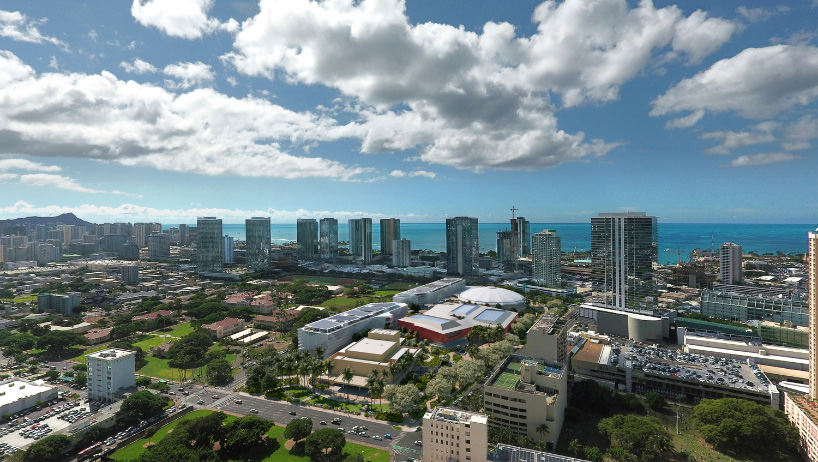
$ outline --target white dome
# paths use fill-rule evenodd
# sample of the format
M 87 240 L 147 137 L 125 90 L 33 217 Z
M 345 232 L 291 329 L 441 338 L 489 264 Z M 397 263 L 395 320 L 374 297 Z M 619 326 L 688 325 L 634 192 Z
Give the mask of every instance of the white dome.
M 486 286 L 484 287 L 473 287 L 466 290 L 459 295 L 459 299 L 464 302 L 483 305 L 486 304 L 493 306 L 499 304 L 504 307 L 521 306 L 524 304 L 524 297 L 513 291 L 497 287 Z

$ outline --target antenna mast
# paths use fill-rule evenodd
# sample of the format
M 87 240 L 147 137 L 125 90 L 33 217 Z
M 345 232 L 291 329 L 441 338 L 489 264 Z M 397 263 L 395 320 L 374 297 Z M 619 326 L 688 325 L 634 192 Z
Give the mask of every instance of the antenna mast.
M 515 212 L 519 210 L 516 206 L 512 206 L 512 208 L 510 209 L 512 212 L 512 220 L 516 219 L 515 218 Z

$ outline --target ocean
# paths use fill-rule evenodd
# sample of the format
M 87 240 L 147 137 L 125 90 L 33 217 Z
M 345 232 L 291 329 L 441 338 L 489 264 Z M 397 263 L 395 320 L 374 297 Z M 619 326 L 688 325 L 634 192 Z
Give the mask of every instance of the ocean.
M 745 254 L 754 251 L 761 254 L 779 251 L 786 253 L 804 253 L 807 249 L 807 232 L 815 230 L 817 225 L 795 224 L 684 224 L 658 222 L 659 262 L 663 264 L 677 263 L 676 250 L 681 250 L 681 257 L 684 262 L 692 250 L 698 248 L 704 249 L 717 248 L 724 242 L 731 242 L 742 245 Z M 446 251 L 445 223 L 401 223 L 401 237 L 411 241 L 411 248 L 438 251 Z M 532 234 L 545 229 L 554 229 L 561 238 L 563 252 L 590 250 L 590 223 L 531 223 Z M 496 250 L 496 232 L 509 229 L 509 223 L 479 223 L 479 243 L 481 252 Z M 271 236 L 273 244 L 296 241 L 296 224 L 271 224 Z M 224 224 L 223 233 L 241 240 L 245 239 L 245 224 Z M 373 248 L 380 250 L 380 232 L 377 220 L 373 220 Z M 339 222 L 339 240 L 348 241 L 348 224 Z

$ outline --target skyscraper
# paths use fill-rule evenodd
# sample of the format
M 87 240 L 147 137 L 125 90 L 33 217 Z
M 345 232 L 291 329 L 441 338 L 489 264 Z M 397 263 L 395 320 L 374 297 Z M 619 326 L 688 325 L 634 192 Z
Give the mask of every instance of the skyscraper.
M 511 220 L 511 231 L 513 240 L 514 252 L 514 257 L 518 258 L 522 257 L 526 257 L 531 254 L 531 245 L 530 222 L 523 217 L 517 217 L 512 219 Z
M 554 230 L 544 230 L 532 236 L 532 250 L 533 254 L 532 269 L 533 278 L 536 282 L 545 286 L 559 288 L 561 283 L 561 239 Z
M 380 220 L 380 237 L 381 255 L 392 255 L 392 241 L 401 239 L 400 223 L 400 219 L 392 218 Z
M 184 224 L 180 224 L 179 227 L 179 245 L 181 246 L 185 246 L 189 244 L 190 244 L 189 238 L 188 225 Z
M 602 301 L 609 306 L 619 309 L 651 308 L 656 304 L 657 292 L 653 277 L 653 266 L 657 261 L 657 217 L 647 215 L 643 212 L 628 212 L 626 213 L 603 213 L 591 218 L 591 249 L 593 290 L 602 296 Z
M 163 258 L 170 257 L 170 235 L 166 233 L 153 233 L 148 235 L 147 242 L 149 253 L 149 258 Z
M 393 266 L 398 267 L 407 267 L 411 266 L 411 244 L 409 240 L 405 239 L 398 240 L 393 240 L 391 245 L 392 249 L 392 256 Z
M 479 274 L 479 270 L 478 266 L 479 260 L 478 219 L 469 217 L 446 218 L 447 267 L 448 275 L 475 276 Z
M 721 282 L 725 284 L 740 284 L 743 278 L 742 259 L 742 246 L 732 243 L 726 242 L 719 248 L 719 260 L 720 264 L 719 271 Z
M 334 218 L 322 218 L 319 223 L 319 239 L 320 257 L 322 260 L 334 262 L 338 259 L 338 221 Z
M 304 260 L 306 261 L 313 260 L 317 257 L 318 222 L 314 219 L 297 219 L 297 257 L 299 261 Z
M 809 299 L 808 303 L 809 311 L 809 381 L 810 392 L 809 394 L 813 399 L 818 396 L 818 228 L 816 231 L 808 233 L 808 261 L 807 265 L 808 273 L 808 281 Z
M 265 271 L 271 269 L 271 257 L 270 253 L 271 239 L 270 217 L 253 217 L 245 220 L 246 230 L 246 257 L 248 270 L 253 271 Z
M 496 251 L 500 269 L 504 271 L 513 271 L 516 258 L 515 251 L 515 243 L 514 234 L 510 231 L 506 230 L 497 232 L 497 242 Z
M 363 264 L 370 264 L 372 260 L 372 218 L 361 218 L 359 219 L 351 219 L 348 221 L 349 225 L 349 248 L 350 254 L 354 257 L 360 257 Z
M 214 217 L 199 217 L 197 220 L 197 232 L 196 236 L 197 254 L 197 272 L 220 272 L 224 261 L 223 246 L 222 220 Z
M 234 263 L 234 238 L 225 234 L 222 239 L 223 251 L 224 263 L 229 264 Z

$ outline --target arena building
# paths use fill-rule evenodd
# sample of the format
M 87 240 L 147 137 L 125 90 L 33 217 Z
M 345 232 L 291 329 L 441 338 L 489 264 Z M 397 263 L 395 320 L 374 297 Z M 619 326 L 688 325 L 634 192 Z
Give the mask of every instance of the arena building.
M 460 339 L 466 336 L 474 326 L 484 326 L 490 329 L 500 325 L 505 332 L 509 332 L 509 327 L 518 316 L 517 312 L 472 304 L 439 304 L 428 310 L 423 314 L 417 314 L 398 320 L 398 325 L 418 333 L 419 337 L 434 342 L 445 343 Z
M 504 309 L 524 309 L 525 305 L 525 301 L 524 297 L 516 292 L 502 288 L 490 286 L 481 286 L 477 287 L 470 287 L 459 295 L 460 302 L 478 305 L 486 305 L 494 307 L 499 306 Z

